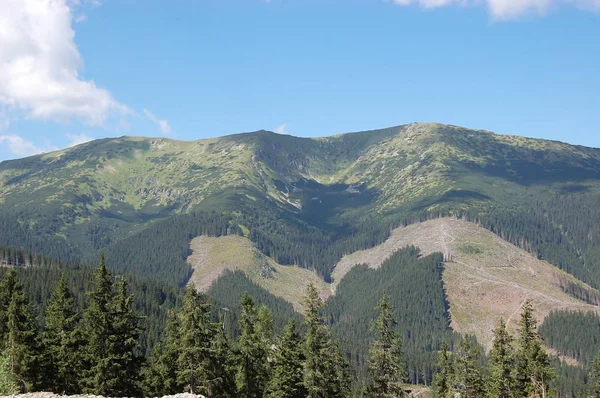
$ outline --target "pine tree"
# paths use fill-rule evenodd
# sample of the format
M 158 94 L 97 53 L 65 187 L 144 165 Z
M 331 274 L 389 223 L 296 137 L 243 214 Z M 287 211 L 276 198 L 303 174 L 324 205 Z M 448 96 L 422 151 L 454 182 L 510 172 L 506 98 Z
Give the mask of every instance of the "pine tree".
M 212 343 L 212 350 L 214 357 L 212 363 L 213 369 L 212 371 L 215 376 L 212 391 L 214 397 L 231 398 L 237 397 L 237 389 L 235 377 L 235 364 L 231 348 L 224 329 L 220 327 L 220 324 L 213 325 L 217 331 Z
M 0 356 L 0 395 L 11 395 L 19 393 L 19 388 L 15 380 L 15 376 L 11 372 L 8 358 L 4 356 Z
M 485 396 L 485 384 L 477 363 L 480 356 L 479 348 L 471 344 L 471 338 L 465 334 L 461 340 L 458 351 L 455 356 L 454 363 L 453 392 L 460 395 L 461 398 L 480 398 Z
M 127 284 L 123 279 L 119 284 L 116 293 L 112 276 L 107 269 L 103 255 L 101 255 L 99 267 L 95 273 L 92 283 L 93 288 L 89 295 L 89 304 L 84 314 L 85 363 L 84 382 L 84 392 L 108 396 L 138 395 L 138 383 L 141 358 L 136 354 L 140 330 L 137 325 L 138 319 L 131 307 L 132 297 L 127 294 Z
M 153 350 L 151 356 L 149 366 L 145 368 L 143 372 L 144 386 L 144 392 L 146 396 L 158 396 L 173 395 L 183 391 L 183 387 L 177 381 L 177 374 L 178 360 L 180 353 L 180 331 L 179 314 L 174 311 L 169 311 L 164 338 Z
M 433 385 L 434 389 L 434 396 L 437 398 L 447 398 L 452 390 L 452 382 L 454 378 L 454 366 L 453 359 L 447 345 L 443 341 L 438 357 L 437 367 L 438 371 L 435 376 Z
M 376 308 L 379 312 L 379 317 L 372 323 L 372 331 L 379 337 L 371 345 L 367 367 L 368 372 L 367 397 L 382 398 L 402 397 L 406 396 L 403 384 L 406 374 L 402 358 L 402 347 L 399 335 L 396 330 L 397 322 L 394 316 L 392 308 L 389 301 L 389 296 L 385 295 L 380 301 Z
M 305 322 L 307 330 L 305 338 L 305 353 L 304 384 L 308 394 L 307 398 L 330 398 L 346 396 L 350 385 L 347 375 L 347 364 L 338 346 L 334 341 L 329 330 L 324 324 L 320 316 L 320 311 L 323 304 L 314 285 L 309 284 L 305 300 Z
M 79 376 L 82 369 L 81 356 L 81 350 L 83 342 L 79 325 L 80 320 L 75 308 L 74 300 L 68 288 L 64 273 L 52 295 L 46 311 L 46 326 L 43 336 L 44 343 L 48 360 L 47 383 L 51 390 L 57 393 L 75 394 L 80 392 Z
M 215 376 L 212 372 L 214 358 L 212 354 L 212 343 L 215 333 L 214 326 L 211 322 L 211 308 L 209 303 L 196 292 L 195 288 L 188 287 L 186 293 L 179 320 L 181 337 L 179 355 L 177 362 L 177 383 L 184 386 L 184 390 L 193 394 L 200 394 L 212 396 L 213 384 Z
M 549 359 L 547 354 L 543 348 L 537 330 L 537 323 L 533 315 L 533 309 L 530 301 L 526 301 L 521 315 L 518 344 L 517 361 L 517 383 L 520 396 L 525 397 L 539 397 L 544 398 L 550 396 L 550 383 L 555 377 L 550 365 Z
M 491 398 L 510 398 L 515 396 L 516 381 L 515 378 L 515 357 L 512 345 L 514 340 L 508 333 L 504 320 L 500 319 L 498 326 L 494 331 L 493 345 L 489 355 L 488 365 L 489 369 L 488 396 Z
M 295 319 L 291 319 L 284 330 L 282 336 L 274 355 L 272 377 L 268 385 L 266 397 L 271 398 L 302 398 L 306 397 L 307 393 L 303 383 L 303 370 L 304 354 L 302 350 L 302 343 L 301 338 L 296 329 Z
M 30 391 L 40 384 L 43 351 L 38 337 L 38 327 L 31 312 L 29 301 L 25 295 L 22 287 L 18 282 L 16 273 L 14 269 L 10 269 L 3 280 L 1 288 L 3 305 L 8 299 L 8 305 L 3 312 L 4 325 L 2 347 L 4 355 L 7 359 L 9 371 L 20 391 Z
M 596 357 L 595 361 L 593 362 L 589 377 L 590 382 L 592 390 L 593 398 L 600 398 L 600 351 Z
M 114 384 L 112 390 L 112 396 L 135 396 L 140 394 L 141 369 L 143 362 L 143 358 L 138 354 L 139 350 L 139 342 L 141 331 L 139 324 L 139 318 L 135 313 L 132 306 L 133 296 L 128 294 L 126 281 L 123 277 L 117 284 L 117 294 L 113 311 L 112 330 L 113 330 L 111 351 L 113 352 L 113 356 L 112 369 L 114 369 Z
M 263 397 L 269 375 L 268 359 L 269 341 L 266 341 L 272 331 L 272 318 L 263 311 L 262 315 L 264 324 L 259 323 L 258 312 L 250 295 L 247 293 L 242 297 L 240 302 L 242 309 L 240 324 L 241 334 L 238 344 L 239 348 L 238 369 L 236 379 L 239 397 L 256 398 Z

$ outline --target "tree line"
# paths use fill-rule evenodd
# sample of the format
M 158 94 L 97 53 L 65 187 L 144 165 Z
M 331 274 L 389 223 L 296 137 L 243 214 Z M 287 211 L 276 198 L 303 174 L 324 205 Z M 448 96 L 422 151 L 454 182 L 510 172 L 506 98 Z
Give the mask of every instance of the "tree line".
M 69 394 L 86 393 L 110 396 L 157 396 L 185 391 L 215 397 L 346 397 L 351 395 L 351 376 L 346 357 L 321 314 L 323 303 L 313 285 L 308 287 L 305 300 L 304 335 L 299 332 L 295 318 L 290 319 L 281 335 L 274 335 L 273 318 L 266 306 L 257 306 L 249 294 L 245 294 L 240 301 L 242 310 L 239 322 L 240 337 L 234 342 L 226 336 L 223 316 L 215 322 L 210 302 L 193 288 L 187 288 L 182 307 L 170 312 L 164 339 L 155 348 L 147 362 L 140 351 L 140 316 L 135 313 L 125 278 L 113 278 L 101 256 L 99 267 L 93 276 L 88 294 L 88 304 L 80 317 L 65 277 L 58 282 L 47 307 L 44 327 L 40 328 L 32 314 L 30 303 L 14 269 L 7 271 L 0 284 L 0 394 L 43 390 Z M 379 337 L 372 342 L 369 364 L 369 380 L 364 386 L 364 396 L 389 396 L 384 394 L 403 394 L 405 373 L 399 334 L 395 331 L 396 321 L 388 298 L 384 297 L 378 305 L 379 315 L 372 328 Z

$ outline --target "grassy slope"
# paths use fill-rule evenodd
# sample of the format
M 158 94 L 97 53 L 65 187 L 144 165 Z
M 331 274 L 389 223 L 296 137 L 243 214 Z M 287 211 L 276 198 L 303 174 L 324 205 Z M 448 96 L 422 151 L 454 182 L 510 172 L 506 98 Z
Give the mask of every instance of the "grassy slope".
M 226 270 L 240 270 L 244 272 L 256 283 L 274 295 L 282 298 L 291 303 L 296 311 L 302 312 L 302 301 L 308 284 L 312 282 L 318 289 L 322 298 L 326 299 L 332 292 L 331 286 L 318 277 L 315 273 L 295 266 L 282 266 L 260 252 L 254 246 L 247 238 L 237 236 L 211 237 L 202 236 L 193 239 L 190 246 L 193 252 L 188 259 L 193 269 L 191 281 L 200 291 L 207 291 L 215 280 Z
M 152 221 L 197 208 L 221 208 L 234 211 L 239 201 L 223 199 L 237 196 L 246 200 L 262 200 L 312 222 L 356 221 L 375 214 L 382 220 L 393 222 L 420 210 L 486 208 L 490 202 L 511 207 L 527 206 L 533 199 L 547 196 L 575 183 L 592 191 L 600 191 L 600 150 L 520 137 L 496 135 L 488 132 L 430 123 L 417 123 L 393 128 L 313 139 L 279 135 L 264 131 L 189 142 L 157 138 L 125 137 L 99 140 L 61 151 L 0 163 L 0 193 L 1 213 L 16 218 L 23 227 L 35 233 L 58 236 L 82 251 L 102 248 Z M 348 199 L 347 191 L 362 187 L 358 198 Z
M 516 329 L 521 306 L 526 299 L 531 299 L 540 322 L 553 309 L 566 309 L 598 311 L 597 307 L 583 302 L 566 294 L 557 284 L 565 278 L 589 290 L 593 290 L 555 267 L 506 242 L 487 230 L 465 221 L 447 218 L 434 220 L 397 229 L 385 243 L 372 249 L 357 252 L 344 257 L 337 265 L 333 275 L 335 281 L 339 281 L 354 265 L 364 263 L 376 268 L 395 250 L 410 245 L 418 246 L 425 255 L 435 252 L 442 252 L 449 260 L 445 265 L 444 278 L 453 326 L 456 331 L 475 334 L 481 343 L 488 347 L 491 340 L 491 331 L 501 316 L 508 321 L 509 328 Z
M 508 321 L 509 328 L 516 329 L 521 306 L 526 299 L 532 300 L 540 323 L 552 309 L 565 309 L 598 311 L 597 307 L 583 302 L 565 293 L 559 286 L 566 280 L 579 285 L 590 292 L 596 291 L 555 267 L 508 243 L 489 231 L 469 222 L 450 218 L 445 218 L 425 222 L 394 230 L 391 237 L 381 245 L 345 256 L 337 265 L 333 274 L 334 284 L 326 284 L 312 272 L 293 266 L 282 266 L 258 251 L 248 239 L 235 236 L 228 236 L 216 238 L 198 237 L 193 240 L 191 246 L 193 253 L 189 259 L 194 271 L 191 281 L 201 290 L 206 291 L 225 269 L 244 271 L 252 280 L 273 294 L 291 303 L 297 311 L 301 311 L 305 287 L 310 281 L 316 285 L 324 299 L 330 296 L 339 282 L 354 265 L 361 264 L 377 267 L 395 251 L 408 245 L 416 245 L 426 255 L 441 251 L 449 261 L 445 263 L 444 279 L 450 310 L 453 329 L 459 332 L 473 333 L 484 346 L 488 346 L 491 340 L 491 331 L 501 316 Z

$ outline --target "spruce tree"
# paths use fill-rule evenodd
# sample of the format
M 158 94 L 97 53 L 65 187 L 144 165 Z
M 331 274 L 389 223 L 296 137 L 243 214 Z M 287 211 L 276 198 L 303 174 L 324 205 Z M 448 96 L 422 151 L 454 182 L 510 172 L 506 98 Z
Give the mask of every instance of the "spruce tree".
M 504 320 L 500 319 L 498 326 L 493 332 L 494 335 L 492 348 L 489 355 L 488 363 L 489 371 L 488 394 L 489 398 L 510 398 L 515 396 L 516 387 L 515 372 L 515 358 L 513 346 L 513 338 L 509 335 Z
M 600 398 L 600 352 L 598 352 L 595 360 L 592 364 L 589 380 L 590 380 L 592 393 L 593 398 Z
M 127 285 L 123 279 L 119 284 L 116 293 L 113 278 L 106 266 L 103 255 L 101 255 L 99 267 L 95 273 L 92 283 L 92 290 L 89 294 L 89 304 L 84 314 L 85 364 L 86 369 L 84 373 L 84 392 L 100 395 L 111 396 L 137 395 L 139 391 L 138 383 L 141 358 L 137 355 L 139 334 L 138 319 L 131 307 L 132 298 L 127 293 Z
M 224 330 L 218 323 L 213 326 L 217 332 L 212 342 L 212 350 L 214 357 L 212 363 L 213 369 L 212 371 L 215 376 L 212 389 L 214 397 L 233 398 L 237 397 L 237 389 L 235 377 L 235 362 L 230 345 Z
M 266 397 L 270 398 L 304 398 L 307 394 L 303 381 L 303 368 L 304 356 L 301 338 L 296 329 L 295 319 L 290 319 L 289 323 L 285 327 L 279 343 L 275 351 L 272 368 L 272 377 L 268 385 Z
M 347 365 L 338 345 L 334 342 L 330 332 L 320 317 L 320 312 L 323 304 L 314 285 L 309 284 L 305 300 L 305 316 L 306 332 L 304 348 L 305 352 L 304 382 L 308 398 L 324 398 L 343 397 L 347 395 L 349 384 L 347 373 Z
M 399 335 L 396 330 L 397 324 L 390 302 L 389 296 L 385 295 L 380 301 L 376 309 L 379 313 L 378 317 L 373 323 L 371 329 L 378 337 L 371 345 L 367 366 L 368 376 L 368 380 L 366 397 L 381 398 L 403 397 L 407 395 L 403 385 L 406 374 L 402 358 L 403 354 Z
M 485 385 L 482 375 L 478 366 L 478 361 L 480 357 L 479 347 L 472 344 L 469 336 L 465 335 L 461 340 L 458 351 L 455 356 L 454 363 L 454 372 L 452 386 L 454 395 L 458 394 L 462 398 L 480 398 L 486 396 Z
M 433 386 L 434 396 L 437 398 L 444 398 L 448 397 L 452 390 L 452 384 L 454 377 L 454 365 L 452 355 L 448 348 L 447 344 L 443 342 L 438 355 L 437 368 L 437 372 L 434 378 Z
M 112 369 L 114 369 L 114 385 L 112 391 L 112 395 L 117 396 L 135 396 L 140 394 L 141 370 L 144 358 L 139 354 L 139 343 L 141 331 L 139 324 L 139 318 L 135 313 L 132 306 L 133 296 L 128 294 L 126 279 L 122 278 L 117 284 L 117 295 L 114 302 L 112 326 L 113 333 L 111 342 L 113 355 Z
M 43 336 L 44 343 L 48 360 L 47 376 L 48 380 L 47 386 L 56 393 L 77 394 L 81 390 L 79 379 L 82 368 L 81 358 L 82 340 L 81 330 L 79 326 L 80 319 L 76 311 L 74 300 L 68 288 L 64 273 L 52 295 L 46 311 L 46 326 Z
M 195 394 L 202 394 L 208 396 L 214 396 L 213 392 L 216 388 L 215 384 L 221 376 L 214 374 L 214 367 L 215 358 L 213 350 L 213 340 L 216 333 L 215 326 L 211 321 L 211 305 L 193 288 L 188 286 L 184 300 L 183 307 L 180 314 L 180 348 L 177 363 L 177 383 L 183 386 L 185 391 Z
M 177 376 L 178 360 L 180 353 L 180 331 L 179 314 L 175 311 L 169 311 L 165 333 L 162 341 L 154 347 L 150 359 L 150 363 L 148 367 L 144 368 L 143 374 L 144 384 L 144 392 L 146 396 L 158 396 L 173 395 L 183 391 L 183 386 L 177 382 Z
M 3 340 L 1 344 L 4 356 L 8 359 L 8 369 L 20 391 L 30 391 L 42 383 L 41 376 L 43 351 L 38 334 L 38 327 L 32 314 L 29 302 L 22 288 L 17 279 L 16 270 L 10 269 L 3 280 L 1 287 L 3 306 L 8 299 L 8 305 L 3 311 Z
M 14 376 L 10 368 L 9 359 L 6 357 L 0 355 L 0 395 L 11 395 L 19 393 L 19 389 Z
M 240 303 L 242 308 L 242 312 L 240 322 L 240 327 L 241 333 L 238 345 L 239 350 L 238 367 L 236 378 L 239 396 L 246 398 L 256 398 L 263 397 L 269 377 L 268 355 L 269 345 L 269 336 L 272 331 L 272 321 L 270 314 L 262 313 L 262 322 L 259 322 L 258 312 L 250 295 L 247 292 L 241 299 Z
M 517 363 L 517 385 L 520 396 L 525 397 L 540 397 L 544 398 L 550 396 L 550 383 L 555 377 L 550 365 L 549 358 L 542 345 L 537 330 L 537 322 L 534 317 L 533 313 L 533 309 L 530 301 L 526 301 L 521 316 L 518 342 Z

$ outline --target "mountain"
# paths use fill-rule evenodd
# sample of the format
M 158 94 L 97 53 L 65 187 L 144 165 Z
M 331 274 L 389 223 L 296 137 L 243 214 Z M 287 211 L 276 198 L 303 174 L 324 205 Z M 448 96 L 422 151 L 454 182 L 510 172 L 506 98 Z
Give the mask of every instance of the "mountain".
M 600 150 L 432 123 L 417 123 L 385 129 L 319 138 L 300 138 L 263 131 L 189 142 L 158 138 L 123 137 L 98 140 L 65 150 L 0 163 L 0 244 L 22 247 L 63 259 L 74 260 L 94 258 L 99 250 L 113 251 L 121 243 L 145 233 L 147 227 L 195 212 L 217 211 L 232 215 L 227 227 L 239 228 L 261 251 L 283 265 L 294 264 L 313 269 L 328 282 L 333 265 L 345 254 L 381 243 L 389 236 L 389 228 L 436 216 L 461 214 L 596 287 L 600 285 L 600 269 L 596 244 L 600 216 L 595 209 L 600 189 Z
M 597 348 L 592 333 L 581 330 L 600 330 L 597 307 L 600 294 L 600 149 L 590 148 L 431 123 L 416 123 L 384 129 L 318 138 L 301 138 L 261 131 L 190 142 L 159 138 L 123 137 L 98 140 L 60 151 L 0 163 L 0 266 L 24 266 L 22 275 L 31 281 L 30 297 L 43 308 L 48 291 L 41 254 L 63 262 L 94 265 L 101 250 L 113 272 L 160 283 L 161 294 L 140 286 L 153 316 L 152 334 L 147 339 L 148 350 L 159 337 L 165 318 L 164 291 L 170 292 L 169 305 L 177 305 L 180 296 L 173 289 L 192 283 L 210 296 L 217 308 L 230 308 L 232 325 L 239 316 L 239 299 L 245 290 L 272 309 L 277 330 L 299 311 L 306 285 L 311 281 L 326 301 L 325 314 L 357 374 L 363 373 L 375 304 L 383 293 L 389 293 L 397 313 L 406 350 L 407 367 L 411 383 L 431 384 L 437 352 L 443 340 L 452 345 L 458 333 L 474 334 L 484 347 L 489 347 L 491 328 L 498 317 L 505 317 L 512 332 L 523 302 L 530 298 L 552 348 L 575 365 L 589 366 L 590 358 L 581 354 Z M 565 367 L 560 374 L 577 374 L 576 383 L 584 383 L 584 370 Z M 583 325 L 576 340 L 587 343 L 573 344 L 568 324 Z M 54 280 L 63 271 L 60 267 L 52 270 Z

